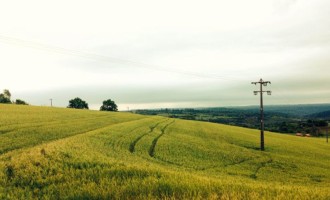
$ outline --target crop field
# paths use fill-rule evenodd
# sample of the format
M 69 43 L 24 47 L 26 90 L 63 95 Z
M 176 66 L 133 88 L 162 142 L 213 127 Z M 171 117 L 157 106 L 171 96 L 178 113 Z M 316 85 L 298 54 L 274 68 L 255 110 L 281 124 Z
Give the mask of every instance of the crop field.
M 258 150 L 259 140 L 259 130 L 203 122 L 191 121 L 154 116 L 145 116 L 128 113 L 108 112 L 42 107 L 7 105 L 0 105 L 0 199 L 312 199 L 330 199 L 330 145 L 321 138 L 306 138 L 267 132 L 265 134 L 266 151 L 262 152 Z

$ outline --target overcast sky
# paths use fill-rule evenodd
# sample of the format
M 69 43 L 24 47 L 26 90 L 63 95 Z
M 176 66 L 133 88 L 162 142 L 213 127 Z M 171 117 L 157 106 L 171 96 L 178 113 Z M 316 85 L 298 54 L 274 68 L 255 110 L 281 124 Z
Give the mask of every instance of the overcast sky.
M 191 0 L 137 0 L 106 1 L 60 0 L 52 1 L 40 0 L 18 1 L 0 1 L 0 90 L 9 89 L 13 95 L 13 99 L 20 98 L 34 105 L 49 105 L 51 97 L 55 106 L 66 107 L 70 99 L 79 97 L 88 102 L 92 109 L 98 109 L 103 101 L 110 98 L 116 102 L 121 110 L 143 108 L 176 107 L 197 107 L 220 106 L 255 105 L 259 103 L 258 97 L 253 95 L 253 90 L 259 89 L 250 82 L 262 79 L 273 82 L 264 89 L 272 90 L 272 96 L 265 96 L 265 104 L 330 103 L 330 0 L 324 0 L 201 0 L 197 1 Z

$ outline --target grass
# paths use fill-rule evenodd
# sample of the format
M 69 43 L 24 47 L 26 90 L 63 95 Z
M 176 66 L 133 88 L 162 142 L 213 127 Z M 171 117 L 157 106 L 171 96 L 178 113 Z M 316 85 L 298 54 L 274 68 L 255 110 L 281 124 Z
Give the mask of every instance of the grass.
M 258 151 L 259 139 L 259 131 L 230 126 L 209 123 L 166 118 L 158 116 L 154 117 L 143 116 L 126 113 L 114 113 L 41 107 L 6 105 L 0 105 L 0 199 L 7 199 L 330 199 L 330 146 L 323 140 L 316 138 L 305 138 L 266 132 L 266 152 Z

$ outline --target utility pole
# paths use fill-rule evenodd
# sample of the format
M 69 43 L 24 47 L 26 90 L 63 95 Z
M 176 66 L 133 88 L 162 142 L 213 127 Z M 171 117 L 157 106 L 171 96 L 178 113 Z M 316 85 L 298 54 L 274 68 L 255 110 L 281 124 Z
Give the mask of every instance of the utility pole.
M 51 104 L 51 108 L 53 106 L 52 101 L 53 101 L 52 97 L 50 100 Z
M 328 126 L 326 129 L 326 141 L 328 144 L 328 135 L 329 137 L 328 130 Z
M 250 82 L 255 85 L 260 84 L 260 90 L 258 91 L 254 91 L 254 95 L 258 95 L 256 94 L 260 93 L 260 132 L 260 150 L 263 151 L 264 151 L 264 120 L 263 97 L 263 93 L 266 92 L 267 92 L 268 95 L 271 95 L 271 91 L 263 91 L 263 86 L 267 86 L 267 84 L 271 84 L 271 82 L 269 81 L 263 81 L 261 78 L 260 81 L 256 82 Z

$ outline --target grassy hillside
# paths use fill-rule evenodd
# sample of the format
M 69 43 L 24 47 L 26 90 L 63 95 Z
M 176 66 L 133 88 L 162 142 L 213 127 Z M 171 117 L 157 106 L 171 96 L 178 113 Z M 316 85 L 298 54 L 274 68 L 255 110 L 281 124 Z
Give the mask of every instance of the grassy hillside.
M 257 149 L 259 142 L 259 132 L 255 130 L 202 122 L 135 115 L 127 113 L 115 113 L 40 107 L 5 105 L 0 105 L 0 199 L 129 199 L 251 199 L 330 199 L 330 145 L 323 140 L 314 138 L 305 138 L 266 132 L 266 152 L 261 152 Z

